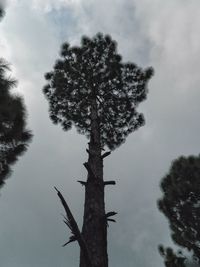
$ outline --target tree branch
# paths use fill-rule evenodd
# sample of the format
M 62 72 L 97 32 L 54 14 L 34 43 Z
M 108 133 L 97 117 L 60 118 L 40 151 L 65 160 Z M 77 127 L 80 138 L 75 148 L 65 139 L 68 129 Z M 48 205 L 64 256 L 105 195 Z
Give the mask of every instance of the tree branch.
M 79 244 L 81 250 L 83 251 L 86 263 L 88 267 L 92 267 L 92 266 L 88 250 L 84 240 L 76 222 L 70 210 L 70 209 L 61 193 L 56 187 L 54 187 L 57 192 L 58 197 L 59 197 L 62 204 L 65 210 L 66 214 L 65 223 L 69 228 L 71 231 L 73 235 L 74 236 L 71 236 L 68 242 L 63 245 L 64 246 L 71 242 L 75 241 L 77 240 Z
M 106 220 L 107 226 L 108 228 L 109 226 L 108 222 L 116 222 L 116 220 L 114 219 L 109 218 L 117 214 L 118 213 L 113 211 L 111 212 L 106 213 L 105 218 L 106 216 Z
M 86 186 L 87 182 L 78 180 L 77 182 L 79 182 L 82 186 Z
M 117 183 L 114 181 L 104 181 L 104 186 L 109 185 L 115 185 Z
M 107 218 L 107 221 L 116 222 L 116 220 L 114 219 Z
M 117 214 L 118 213 L 113 211 L 111 212 L 106 213 L 106 218 L 113 216 Z
M 107 151 L 109 152 L 104 152 L 106 153 L 102 154 L 101 158 L 103 159 L 111 154 L 111 151 Z

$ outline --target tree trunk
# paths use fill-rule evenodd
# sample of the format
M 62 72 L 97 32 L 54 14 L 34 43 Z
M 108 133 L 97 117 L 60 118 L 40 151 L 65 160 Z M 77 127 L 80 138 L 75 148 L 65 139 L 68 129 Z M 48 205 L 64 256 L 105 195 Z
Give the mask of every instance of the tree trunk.
M 84 215 L 83 222 L 82 235 L 89 251 L 92 264 L 92 267 L 108 267 L 107 244 L 107 224 L 105 212 L 104 194 L 103 173 L 103 160 L 101 157 L 101 151 L 100 130 L 98 118 L 97 107 L 96 99 L 94 98 L 92 103 L 91 110 L 91 130 L 88 155 L 89 154 L 88 162 L 84 164 L 88 172 L 87 182 L 85 188 L 85 196 Z M 80 267 L 88 267 L 85 261 L 83 252 L 81 250 L 80 261 Z

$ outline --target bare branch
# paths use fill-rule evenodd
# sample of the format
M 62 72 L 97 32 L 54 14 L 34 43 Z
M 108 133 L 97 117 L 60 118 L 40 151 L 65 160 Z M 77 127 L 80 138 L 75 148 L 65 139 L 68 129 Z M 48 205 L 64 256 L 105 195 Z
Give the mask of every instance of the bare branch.
M 113 211 L 111 212 L 106 213 L 106 218 L 113 216 L 117 214 L 118 213 Z
M 78 180 L 77 182 L 79 182 L 82 186 L 86 186 L 87 182 Z
M 114 181 L 104 181 L 104 186 L 109 185 L 115 185 L 117 183 Z
M 65 246 L 70 243 L 77 240 L 79 244 L 80 248 L 83 252 L 85 259 L 86 262 L 88 267 L 92 267 L 92 266 L 88 250 L 84 240 L 76 222 L 70 210 L 70 209 L 61 193 L 56 187 L 54 187 L 57 192 L 58 197 L 59 197 L 62 204 L 65 210 L 66 214 L 66 221 L 64 221 L 65 223 L 70 229 L 73 235 L 74 236 L 71 236 L 68 242 L 63 245 L 64 246 Z
M 108 218 L 107 221 L 116 222 L 116 221 L 117 220 L 113 219 Z
M 107 151 L 109 152 L 105 152 L 101 157 L 103 159 L 111 154 L 111 151 Z
M 77 241 L 76 237 L 74 235 L 70 237 L 69 239 L 70 240 L 61 246 L 64 247 L 68 244 L 72 242 Z
M 117 212 L 112 211 L 107 213 L 106 212 L 105 218 L 106 216 L 107 227 L 109 227 L 108 221 L 109 222 L 116 222 L 116 220 L 114 219 L 109 218 L 117 214 Z

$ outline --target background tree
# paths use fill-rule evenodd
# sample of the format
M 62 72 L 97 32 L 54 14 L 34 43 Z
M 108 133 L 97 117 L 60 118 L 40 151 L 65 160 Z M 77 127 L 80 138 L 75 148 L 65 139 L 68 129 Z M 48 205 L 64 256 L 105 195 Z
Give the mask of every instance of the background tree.
M 160 244 L 159 249 L 158 247 L 160 255 L 164 258 L 164 262 L 166 267 L 186 267 L 185 262 L 186 258 L 187 257 L 183 256 L 182 251 L 178 251 L 178 253 L 175 253 L 172 248 L 169 247 L 165 248 L 161 245 Z
M 87 182 L 79 181 L 85 188 L 85 200 L 83 226 L 81 235 L 87 247 L 91 264 L 94 267 L 108 267 L 107 246 L 107 221 L 115 221 L 110 217 L 116 214 L 115 212 L 105 212 L 104 193 L 104 187 L 108 184 L 115 184 L 115 181 L 104 181 L 103 176 L 103 159 L 111 153 L 109 152 L 101 153 L 105 146 L 112 150 L 123 143 L 128 135 L 140 127 L 144 124 L 144 118 L 142 114 L 137 112 L 137 105 L 146 98 L 147 90 L 146 86 L 148 81 L 152 75 L 152 68 L 142 70 L 132 63 L 122 63 L 122 57 L 117 53 L 116 44 L 108 35 L 98 34 L 92 38 L 83 37 L 79 47 L 74 46 L 70 47 L 68 43 L 63 44 L 61 51 L 61 57 L 56 63 L 53 71 L 46 74 L 45 76 L 48 82 L 43 91 L 49 102 L 49 107 L 50 117 L 55 124 L 60 123 L 64 130 L 68 130 L 74 125 L 77 129 L 79 133 L 84 134 L 89 138 L 89 147 L 87 151 L 89 155 L 88 161 L 84 165 L 88 172 Z M 81 248 L 80 267 L 87 267 L 86 256 Z M 72 231 L 74 235 L 71 239 L 72 241 L 77 239 L 76 234 Z M 73 228 L 68 217 L 68 226 Z
M 1 3 L 0 4 L 0 19 L 3 17 L 4 13 L 3 7 Z
M 31 135 L 30 131 L 26 129 L 26 113 L 23 101 L 21 97 L 15 94 L 11 93 L 11 89 L 16 85 L 16 81 L 5 74 L 9 71 L 9 66 L 6 61 L 0 58 L 0 187 L 4 184 L 5 180 L 11 173 L 11 165 L 15 163 L 20 155 L 27 150 L 27 146 L 31 139 Z M 3 6 L 4 5 L 0 5 L 0 16 L 2 17 L 4 13 Z
M 172 162 L 172 164 L 168 174 L 162 179 L 161 186 L 164 196 L 159 200 L 158 205 L 161 212 L 168 218 L 172 234 L 171 235 L 174 242 L 178 245 L 191 251 L 195 259 L 200 263 L 200 193 L 200 156 L 194 156 L 184 157 L 182 156 Z

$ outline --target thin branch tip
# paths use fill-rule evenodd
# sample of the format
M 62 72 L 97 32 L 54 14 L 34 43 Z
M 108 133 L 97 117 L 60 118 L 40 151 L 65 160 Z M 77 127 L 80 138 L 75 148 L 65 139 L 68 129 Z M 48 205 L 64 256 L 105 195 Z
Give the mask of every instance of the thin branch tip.
M 59 193 L 59 191 L 54 185 L 54 189 L 58 192 L 56 193 Z
M 86 186 L 87 182 L 79 180 L 76 182 L 79 182 L 82 186 Z

